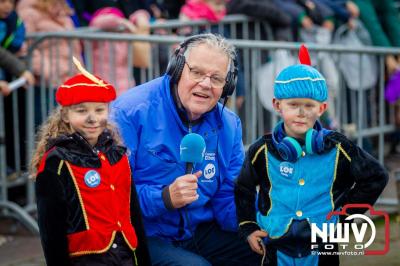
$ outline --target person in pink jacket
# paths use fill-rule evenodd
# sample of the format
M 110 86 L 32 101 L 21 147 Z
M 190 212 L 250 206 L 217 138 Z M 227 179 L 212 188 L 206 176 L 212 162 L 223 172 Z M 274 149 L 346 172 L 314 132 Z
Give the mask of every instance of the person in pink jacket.
M 133 54 L 133 62 L 129 63 L 129 58 L 128 54 L 129 44 L 127 41 L 96 41 L 93 46 L 93 58 L 94 74 L 103 77 L 116 85 L 117 95 L 136 85 L 132 73 L 132 66 L 143 53 L 148 53 L 145 48 L 139 51 L 134 48 L 137 42 L 132 44 Z M 136 34 L 149 34 L 149 20 L 150 16 L 146 10 L 139 10 L 131 14 L 128 20 L 125 18 L 123 12 L 114 7 L 106 7 L 98 10 L 94 13 L 92 19 L 88 25 L 92 27 L 98 28 L 104 31 L 122 32 Z M 110 55 L 114 56 L 114 61 L 111 60 Z
M 81 49 L 79 41 L 75 40 L 71 41 L 72 51 L 69 44 L 69 40 L 57 39 L 52 41 L 47 40 L 41 43 L 34 51 L 32 61 L 34 74 L 45 78 L 47 86 L 53 88 L 57 87 L 61 84 L 70 76 L 75 72 L 72 66 L 72 57 L 81 58 Z M 68 6 L 64 0 L 20 0 L 17 5 L 17 11 L 22 20 L 24 21 L 27 33 L 46 32 L 68 31 L 74 29 L 73 21 L 70 17 L 72 11 Z
M 205 19 L 211 22 L 216 23 L 220 21 L 225 16 L 226 12 L 226 0 L 187 0 L 185 4 L 182 7 L 180 13 L 180 20 L 194 20 Z

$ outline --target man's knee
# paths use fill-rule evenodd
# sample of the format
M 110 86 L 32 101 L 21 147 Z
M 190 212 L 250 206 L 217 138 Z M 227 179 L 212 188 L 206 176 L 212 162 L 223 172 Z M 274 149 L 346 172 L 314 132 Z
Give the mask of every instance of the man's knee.
M 188 252 L 183 252 L 181 253 L 177 252 L 172 253 L 174 254 L 163 253 L 167 256 L 159 257 L 155 257 L 151 255 L 151 257 L 152 265 L 156 265 L 159 266 L 163 265 L 178 266 L 211 266 L 211 264 L 204 258 L 194 253 Z
M 153 265 L 163 265 L 184 266 L 188 265 L 199 266 L 209 266 L 212 264 L 201 256 L 195 253 L 186 250 L 180 247 L 175 247 L 172 243 L 164 241 L 160 239 L 154 238 L 148 238 L 148 243 L 151 260 Z

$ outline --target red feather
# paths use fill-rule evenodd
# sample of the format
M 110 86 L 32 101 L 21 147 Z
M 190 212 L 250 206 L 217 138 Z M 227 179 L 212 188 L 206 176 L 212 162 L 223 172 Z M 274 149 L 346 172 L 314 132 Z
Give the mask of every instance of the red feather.
M 309 53 L 307 47 L 303 44 L 302 44 L 299 50 L 299 55 L 298 55 L 300 63 L 303 64 L 311 66 L 311 61 Z

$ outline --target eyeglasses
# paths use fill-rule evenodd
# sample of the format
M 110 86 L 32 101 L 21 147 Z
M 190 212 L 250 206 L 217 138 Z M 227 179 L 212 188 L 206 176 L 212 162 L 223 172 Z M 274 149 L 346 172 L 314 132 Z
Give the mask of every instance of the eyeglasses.
M 222 88 L 226 83 L 226 79 L 220 76 L 216 75 L 208 75 L 197 69 L 193 67 L 189 67 L 191 66 L 186 62 L 184 63 L 188 66 L 189 72 L 189 78 L 196 82 L 201 82 L 207 77 L 211 78 L 210 79 L 210 82 L 213 88 Z

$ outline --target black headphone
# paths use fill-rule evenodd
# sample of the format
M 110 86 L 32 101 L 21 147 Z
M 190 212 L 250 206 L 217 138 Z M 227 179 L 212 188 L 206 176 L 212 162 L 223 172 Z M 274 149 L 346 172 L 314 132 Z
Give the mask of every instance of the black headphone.
M 174 84 L 177 84 L 181 76 L 185 63 L 185 58 L 184 53 L 191 42 L 192 43 L 204 39 L 208 39 L 212 34 L 208 33 L 204 34 L 195 35 L 189 38 L 182 42 L 172 55 L 167 67 L 166 74 L 170 76 L 171 80 Z M 231 96 L 235 90 L 237 78 L 237 65 L 236 56 L 232 60 L 234 64 L 230 63 L 230 69 L 227 74 L 226 79 L 226 83 L 223 88 L 223 91 L 220 98 L 225 98 Z

